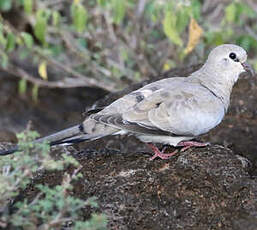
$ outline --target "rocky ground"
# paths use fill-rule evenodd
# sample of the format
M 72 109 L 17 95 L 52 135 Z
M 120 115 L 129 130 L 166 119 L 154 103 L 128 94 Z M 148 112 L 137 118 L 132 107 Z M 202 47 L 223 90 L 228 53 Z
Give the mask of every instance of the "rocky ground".
M 257 133 L 257 79 L 243 76 L 233 90 L 231 105 L 229 112 L 221 125 L 201 138 L 205 141 L 211 141 L 212 145 L 205 148 L 191 149 L 168 160 L 159 160 L 149 161 L 151 151 L 132 136 L 118 137 L 109 137 L 89 143 L 84 143 L 78 146 L 67 148 L 83 166 L 82 170 L 83 178 L 75 184 L 74 194 L 83 199 L 93 196 L 97 197 L 100 206 L 98 210 L 85 210 L 85 216 L 89 216 L 92 211 L 104 212 L 108 216 L 109 222 L 109 229 L 248 229 L 257 229 L 257 169 L 257 145 L 256 141 Z M 33 127 L 43 135 L 51 133 L 79 122 L 83 119 L 82 112 L 96 101 L 102 98 L 96 105 L 102 107 L 121 95 L 141 86 L 143 83 L 131 86 L 121 92 L 110 94 L 99 89 L 81 88 L 62 90 L 40 89 L 39 100 L 37 104 L 32 101 L 30 95 L 20 97 L 17 92 L 17 79 L 0 72 L 0 141 L 6 141 L 15 139 L 13 133 L 24 129 L 29 121 L 32 121 Z M 39 177 L 26 190 L 23 196 L 28 197 L 34 195 L 34 186 L 38 183 L 47 183 L 53 185 L 61 181 L 62 173 L 45 173 Z M 173 76 L 185 76 L 198 66 L 166 72 L 162 77 Z M 58 154 L 59 148 L 52 149 Z

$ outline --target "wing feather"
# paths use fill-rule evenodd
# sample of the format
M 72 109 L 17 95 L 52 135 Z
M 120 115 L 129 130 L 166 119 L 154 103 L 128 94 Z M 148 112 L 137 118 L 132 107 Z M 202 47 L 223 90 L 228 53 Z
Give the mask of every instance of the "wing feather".
M 98 122 L 111 126 L 125 130 L 129 132 L 140 134 L 159 135 L 169 136 L 173 136 L 173 134 L 171 133 L 152 126 L 150 127 L 138 125 L 137 123 L 127 121 L 122 118 L 121 114 L 116 114 L 106 115 L 94 114 L 96 115 L 91 115 L 90 118 L 91 118 Z
M 158 135 L 171 135 L 196 136 L 201 134 L 216 126 L 222 119 L 224 115 L 224 107 L 221 101 L 205 88 L 201 87 L 201 85 L 184 80 L 180 80 L 175 78 L 171 78 L 150 84 L 123 97 L 110 105 L 100 112 L 95 115 L 89 116 L 94 119 L 94 120 L 104 124 L 136 133 Z

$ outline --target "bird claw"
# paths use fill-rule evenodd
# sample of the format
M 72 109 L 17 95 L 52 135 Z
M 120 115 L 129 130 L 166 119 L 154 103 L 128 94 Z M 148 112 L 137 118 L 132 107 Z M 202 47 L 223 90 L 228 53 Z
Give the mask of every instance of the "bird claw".
M 148 144 L 148 145 L 152 150 L 154 153 L 154 154 L 150 159 L 151 161 L 158 157 L 162 159 L 168 159 L 173 156 L 179 152 L 178 150 L 176 150 L 170 153 L 163 153 L 163 151 L 160 151 L 156 146 L 152 144 Z M 177 146 L 183 148 L 180 151 L 181 152 L 183 152 L 192 147 L 205 147 L 211 144 L 208 142 L 204 143 L 195 141 L 181 141 Z
M 183 152 L 192 147 L 205 147 L 211 144 L 208 142 L 204 143 L 195 141 L 184 141 L 180 142 L 177 146 L 182 146 L 183 148 L 182 147 L 181 152 Z
M 152 144 L 148 144 L 151 149 L 152 149 L 155 154 L 150 159 L 151 161 L 158 157 L 162 159 L 168 159 L 172 156 L 174 156 L 177 152 L 178 154 L 178 150 L 172 151 L 174 152 L 168 153 L 166 154 L 160 151 L 157 147 Z

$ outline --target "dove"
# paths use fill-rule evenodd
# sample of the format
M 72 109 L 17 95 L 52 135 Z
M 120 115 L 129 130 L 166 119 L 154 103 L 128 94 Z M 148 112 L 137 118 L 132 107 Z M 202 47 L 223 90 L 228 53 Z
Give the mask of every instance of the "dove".
M 154 153 L 152 160 L 158 157 L 166 160 L 178 152 L 177 148 L 174 152 L 168 153 L 159 150 L 154 144 L 159 143 L 176 147 L 182 147 L 181 152 L 191 147 L 202 147 L 209 144 L 194 141 L 194 139 L 208 132 L 221 123 L 229 107 L 231 91 L 239 76 L 243 72 L 249 72 L 254 75 L 253 70 L 250 65 L 246 63 L 247 57 L 247 52 L 239 46 L 231 44 L 224 44 L 217 47 L 212 50 L 203 66 L 198 70 L 186 77 L 173 77 L 164 79 L 151 83 L 120 98 L 101 110 L 88 116 L 82 123 L 51 135 L 35 140 L 36 143 L 47 141 L 51 146 L 70 144 L 98 139 L 110 135 L 117 135 L 132 134 L 143 142 L 149 144 Z M 0 152 L 0 155 L 7 155 L 19 150 L 18 145 L 11 149 Z

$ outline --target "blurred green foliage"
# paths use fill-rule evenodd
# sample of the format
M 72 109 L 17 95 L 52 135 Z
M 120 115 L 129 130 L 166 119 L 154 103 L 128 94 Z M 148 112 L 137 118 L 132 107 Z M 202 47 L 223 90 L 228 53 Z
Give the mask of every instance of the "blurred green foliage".
M 86 201 L 75 197 L 71 195 L 73 187 L 72 183 L 82 176 L 80 172 L 81 167 L 77 161 L 71 156 L 64 154 L 60 156 L 58 160 L 53 158 L 50 153 L 50 146 L 46 143 L 33 143 L 33 140 L 39 136 L 35 131 L 26 131 L 18 135 L 20 150 L 23 150 L 22 153 L 16 153 L 12 155 L 1 158 L 0 163 L 0 229 L 62 229 L 63 226 L 69 226 L 69 229 L 80 230 L 102 230 L 106 229 L 107 222 L 106 215 L 94 213 L 90 219 L 84 220 L 82 210 L 87 206 L 94 207 L 98 207 L 95 197 L 88 198 Z M 74 169 L 71 174 L 65 173 L 60 181 L 59 185 L 50 187 L 46 184 L 40 184 L 34 185 L 36 192 L 34 196 L 27 195 L 25 199 L 21 197 L 27 187 L 33 185 L 33 179 L 38 178 L 47 171 L 55 171 L 62 170 L 68 167 Z
M 210 49 L 222 43 L 233 43 L 243 46 L 250 54 L 251 62 L 257 69 L 257 59 L 253 56 L 257 49 L 257 12 L 253 9 L 257 9 L 247 4 L 248 1 L 238 0 L 219 1 L 183 0 L 179 1 L 171 0 L 78 0 L 69 1 L 47 0 L 1 0 L 0 5 L 1 18 L 0 23 L 0 63 L 3 69 L 8 70 L 9 63 L 13 63 L 13 57 L 29 60 L 38 66 L 44 61 L 47 65 L 47 69 L 54 69 L 59 75 L 56 79 L 52 76 L 44 77 L 39 73 L 40 81 L 33 81 L 38 87 L 48 85 L 41 82 L 54 81 L 62 83 L 60 87 L 67 87 L 72 82 L 76 85 L 94 85 L 110 90 L 121 88 L 128 82 L 135 82 L 173 67 L 180 66 L 185 63 L 192 64 L 203 61 Z M 191 18 L 194 18 L 203 31 L 202 37 L 192 53 L 183 55 L 190 38 L 188 29 Z M 16 18 L 11 17 L 11 12 L 16 13 Z M 24 81 L 20 86 L 25 86 Z M 18 70 L 17 75 L 21 75 Z

